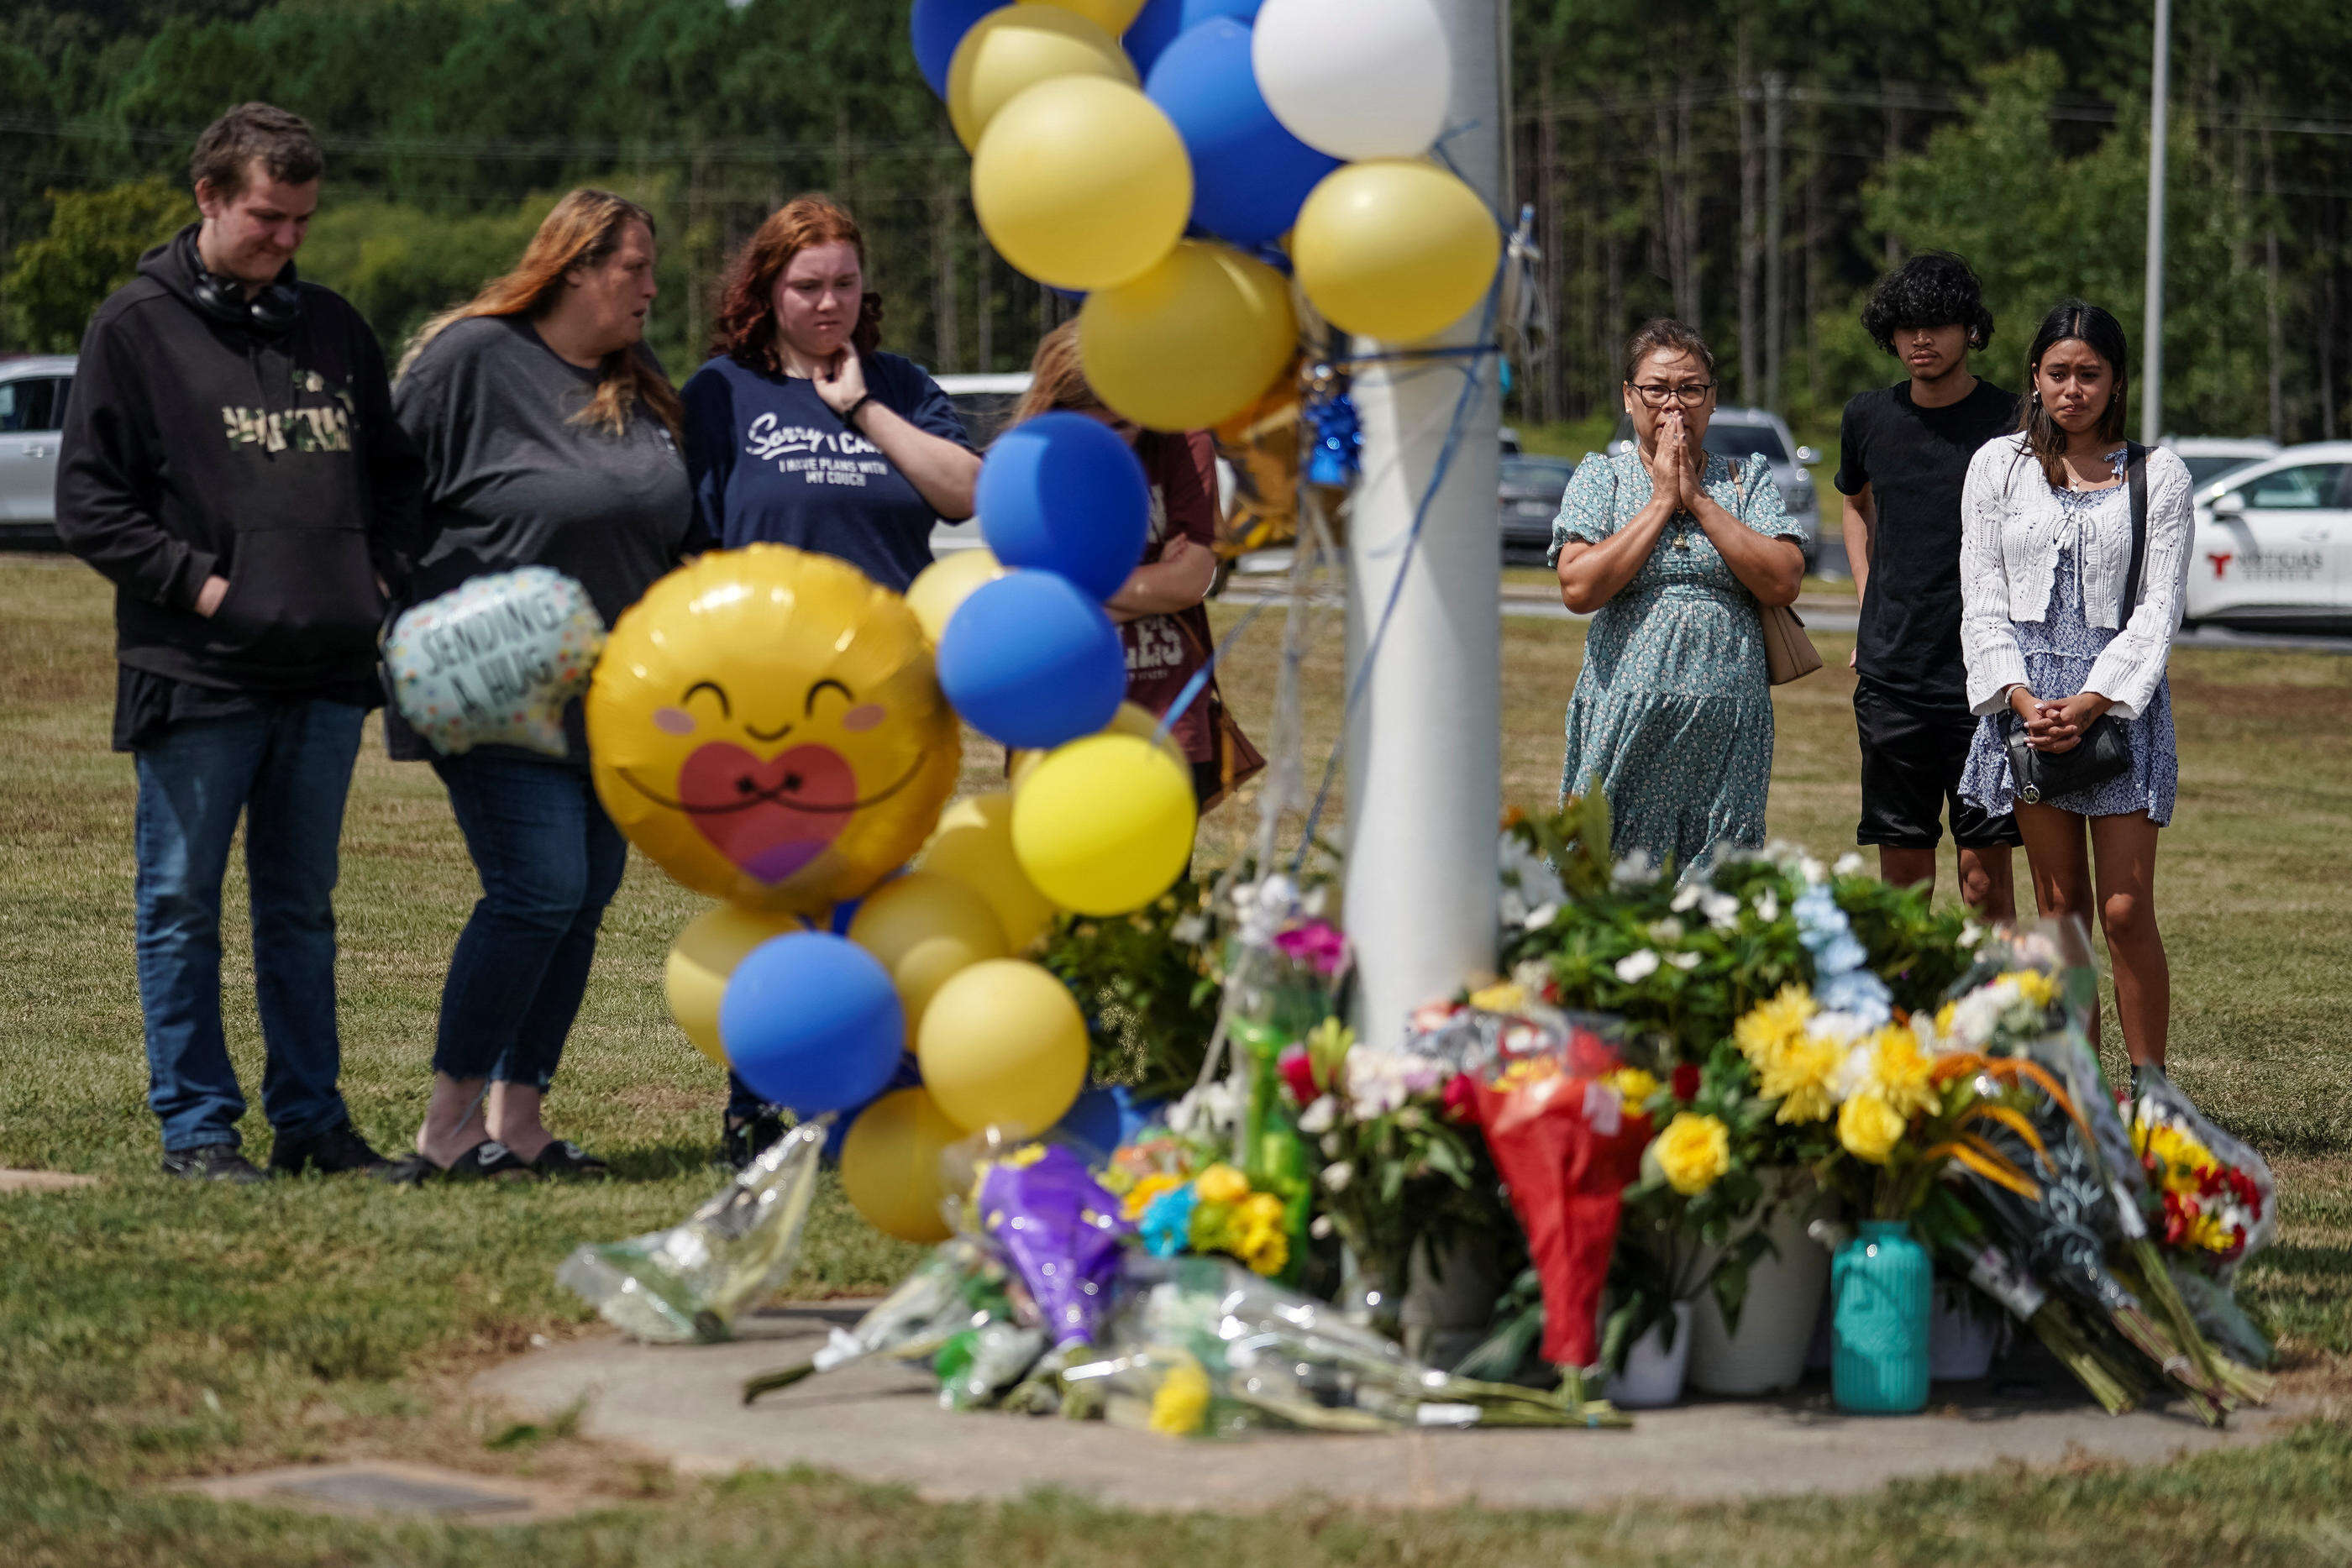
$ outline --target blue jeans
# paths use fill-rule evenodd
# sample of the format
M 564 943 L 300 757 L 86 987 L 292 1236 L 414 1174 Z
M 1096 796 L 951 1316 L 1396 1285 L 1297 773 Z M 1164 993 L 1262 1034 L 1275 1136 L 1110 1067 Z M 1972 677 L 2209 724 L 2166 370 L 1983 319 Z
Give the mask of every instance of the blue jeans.
M 222 881 L 239 816 L 244 815 L 257 1009 L 266 1054 L 261 1090 L 266 1117 L 279 1137 L 310 1137 L 349 1119 L 337 1086 L 340 1064 L 335 992 L 336 942 L 331 904 L 343 811 L 364 715 L 356 706 L 314 698 L 266 705 L 247 716 L 181 724 L 136 753 L 136 960 L 151 1078 L 149 1099 L 169 1153 L 240 1141 L 236 1127 L 247 1106 L 225 1046 L 221 1014 L 219 930 Z
M 626 843 L 596 799 L 588 772 L 561 763 L 493 752 L 471 752 L 435 760 L 484 889 L 457 944 L 443 996 L 433 1067 L 450 1077 L 521 1083 L 544 1091 L 551 1083 L 590 976 L 602 915 L 626 870 Z

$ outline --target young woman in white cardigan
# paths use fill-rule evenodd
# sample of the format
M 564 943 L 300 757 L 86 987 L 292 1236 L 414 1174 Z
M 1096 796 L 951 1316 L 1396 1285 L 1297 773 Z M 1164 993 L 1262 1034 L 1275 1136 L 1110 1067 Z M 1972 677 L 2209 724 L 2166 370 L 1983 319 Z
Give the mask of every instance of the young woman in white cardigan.
M 1963 778 L 1960 793 L 1995 813 L 2015 810 L 2042 915 L 2097 916 L 2110 948 L 2118 1015 L 2133 1068 L 2166 1061 L 2170 976 L 2153 904 L 2157 838 L 2173 812 L 2178 770 L 2166 664 L 2179 617 L 2192 530 L 2189 475 L 2168 449 L 2147 452 L 2147 549 L 2136 601 L 2123 603 L 2132 568 L 2133 528 L 2126 473 L 2127 341 L 2106 309 L 2069 299 L 2049 313 L 2029 351 L 2030 386 L 2018 433 L 1986 444 L 1972 459 L 1963 492 L 1962 641 L 1970 707 L 1982 717 Z M 2030 804 L 2017 799 L 2004 743 L 2012 714 L 2035 748 L 2054 754 L 2074 748 L 2094 720 L 2111 713 L 2129 737 L 2131 768 L 2105 784 Z

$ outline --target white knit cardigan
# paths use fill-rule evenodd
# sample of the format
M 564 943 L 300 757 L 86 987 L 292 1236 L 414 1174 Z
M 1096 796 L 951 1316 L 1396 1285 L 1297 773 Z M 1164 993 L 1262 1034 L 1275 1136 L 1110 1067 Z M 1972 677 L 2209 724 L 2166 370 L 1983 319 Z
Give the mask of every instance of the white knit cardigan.
M 1981 446 L 1969 464 L 1963 492 L 1961 550 L 1962 643 L 1969 706 L 1979 716 L 2000 712 L 2012 685 L 2030 685 L 2013 623 L 2044 620 L 2049 611 L 2060 547 L 2076 541 L 2078 527 L 2020 434 L 2000 436 Z M 2079 549 L 2085 614 L 2090 625 L 2122 630 L 2096 659 L 2083 689 L 2107 696 L 2120 717 L 2138 717 L 2164 675 L 2172 637 L 2179 623 L 2193 529 L 2190 478 L 2183 463 L 2169 450 L 2156 447 L 2147 453 L 2147 539 L 2139 597 L 2125 621 L 2121 602 L 2130 566 L 2132 542 L 2129 507 L 2103 507 L 2080 522 Z M 2036 693 L 2047 698 L 2074 693 Z

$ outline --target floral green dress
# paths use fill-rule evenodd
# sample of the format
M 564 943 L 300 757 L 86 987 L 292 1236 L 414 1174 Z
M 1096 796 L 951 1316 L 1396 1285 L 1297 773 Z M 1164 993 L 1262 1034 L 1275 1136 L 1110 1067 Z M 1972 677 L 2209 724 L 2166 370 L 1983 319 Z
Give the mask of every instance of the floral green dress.
M 1589 627 L 1582 669 L 1567 711 L 1562 799 L 1599 783 L 1611 803 L 1614 854 L 1643 852 L 1654 867 L 1691 868 L 1726 846 L 1760 847 L 1764 841 L 1774 726 L 1758 601 L 1737 579 L 1694 515 L 1685 509 L 1669 521 L 1652 553 L 1625 588 L 1597 611 Z M 1551 562 L 1570 542 L 1600 543 L 1637 515 L 1653 495 L 1652 482 L 1637 451 L 1588 456 L 1576 469 L 1552 528 Z M 1703 482 L 1714 500 L 1757 533 L 1801 541 L 1801 525 L 1787 516 L 1767 460 L 1759 454 L 1742 471 L 1725 457 L 1707 455 Z

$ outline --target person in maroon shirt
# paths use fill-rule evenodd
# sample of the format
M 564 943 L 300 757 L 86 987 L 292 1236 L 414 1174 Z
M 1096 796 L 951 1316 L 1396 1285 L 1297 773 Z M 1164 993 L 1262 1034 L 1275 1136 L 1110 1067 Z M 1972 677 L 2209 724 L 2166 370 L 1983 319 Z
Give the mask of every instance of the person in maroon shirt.
M 1153 496 L 1146 558 L 1105 607 L 1121 629 L 1128 665 L 1128 701 L 1164 717 L 1195 674 L 1209 663 L 1213 642 L 1204 601 L 1215 575 L 1216 488 L 1213 444 L 1207 432 L 1169 433 L 1144 430 L 1104 405 L 1087 380 L 1080 360 L 1076 321 L 1049 331 L 1033 357 L 1032 383 L 1009 423 L 1014 425 L 1048 412 L 1073 411 L 1099 420 L 1119 433 L 1136 451 Z M 1223 701 L 1213 678 L 1170 729 L 1192 768 L 1196 795 L 1205 810 L 1263 763 L 1252 751 L 1230 778 L 1217 715 Z

